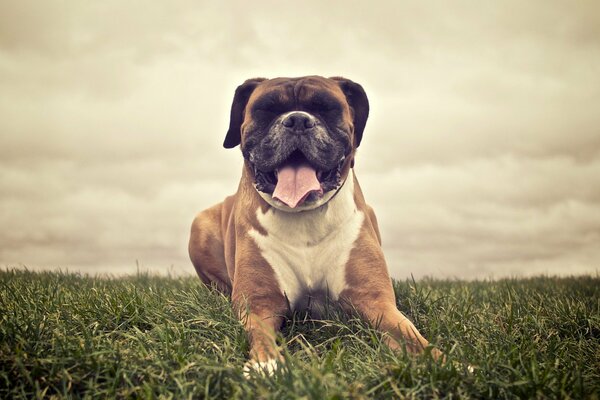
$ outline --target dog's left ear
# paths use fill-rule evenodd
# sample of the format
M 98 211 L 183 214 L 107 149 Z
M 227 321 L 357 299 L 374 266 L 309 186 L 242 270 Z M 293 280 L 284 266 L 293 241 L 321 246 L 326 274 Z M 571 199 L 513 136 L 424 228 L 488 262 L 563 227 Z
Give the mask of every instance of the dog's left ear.
M 233 148 L 241 143 L 241 126 L 243 122 L 245 109 L 248 101 L 253 91 L 262 81 L 266 80 L 266 78 L 255 78 L 246 80 L 242 85 L 237 87 L 231 108 L 230 119 L 230 125 L 223 144 L 224 148 Z
M 332 77 L 331 79 L 336 81 L 344 93 L 353 113 L 353 119 L 356 148 L 360 145 L 368 116 L 369 112 L 369 104 L 367 96 L 361 85 L 342 77 Z

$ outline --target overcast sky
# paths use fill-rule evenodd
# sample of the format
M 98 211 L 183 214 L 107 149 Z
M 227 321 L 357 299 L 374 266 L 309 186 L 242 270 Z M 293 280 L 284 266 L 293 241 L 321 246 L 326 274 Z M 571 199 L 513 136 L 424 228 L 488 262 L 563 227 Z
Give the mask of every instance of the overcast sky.
M 159 272 L 194 273 L 186 252 L 189 226 L 195 214 L 236 190 L 242 166 L 239 149 L 222 149 L 233 91 L 246 78 L 307 75 L 344 76 L 363 84 L 372 106 L 355 170 L 367 198 L 378 214 L 387 260 L 393 276 L 483 278 L 545 274 L 598 274 L 600 266 L 600 1 L 407 2 L 229 1 L 150 2 L 144 1 L 0 1 L 0 267 L 59 268 L 85 272 L 131 273 L 139 266 Z

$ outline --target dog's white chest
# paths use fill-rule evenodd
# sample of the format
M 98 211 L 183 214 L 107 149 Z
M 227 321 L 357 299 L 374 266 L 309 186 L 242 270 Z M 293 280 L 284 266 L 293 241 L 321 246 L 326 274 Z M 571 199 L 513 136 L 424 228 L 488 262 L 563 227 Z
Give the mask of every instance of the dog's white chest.
M 356 208 L 353 196 L 354 189 L 352 173 L 350 173 L 345 183 L 336 196 L 325 205 L 315 210 L 292 213 L 271 209 L 264 213 L 257 211 L 258 221 L 268 234 L 264 235 L 253 229 L 248 233 L 254 239 L 264 258 L 273 268 L 281 290 L 287 297 L 293 309 L 298 306 L 302 296 L 313 293 L 327 293 L 331 299 L 336 300 L 341 292 L 346 287 L 345 267 L 354 244 L 359 235 L 365 215 Z

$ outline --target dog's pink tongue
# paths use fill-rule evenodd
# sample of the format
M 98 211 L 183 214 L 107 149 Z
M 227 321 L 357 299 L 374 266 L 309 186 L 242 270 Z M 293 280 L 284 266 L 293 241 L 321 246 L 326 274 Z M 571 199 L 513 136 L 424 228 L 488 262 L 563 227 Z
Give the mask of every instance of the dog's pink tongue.
M 278 169 L 278 181 L 273 193 L 273 197 L 283 202 L 291 208 L 295 208 L 302 203 L 311 192 L 318 192 L 320 196 L 323 192 L 320 184 L 317 178 L 315 169 L 311 167 L 308 163 L 303 163 L 296 165 L 290 164 Z

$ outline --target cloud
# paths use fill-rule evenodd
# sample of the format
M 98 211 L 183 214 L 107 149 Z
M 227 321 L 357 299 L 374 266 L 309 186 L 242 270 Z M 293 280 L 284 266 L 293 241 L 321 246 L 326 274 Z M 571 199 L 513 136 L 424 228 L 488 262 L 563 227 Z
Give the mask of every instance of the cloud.
M 388 263 L 394 276 L 421 275 L 481 277 L 517 274 L 594 272 L 600 256 L 595 247 L 600 229 L 600 194 L 593 184 L 600 175 L 599 161 L 600 55 L 600 14 L 596 3 L 560 4 L 508 2 L 491 6 L 473 2 L 389 2 L 380 8 L 357 2 L 305 2 L 301 8 L 272 3 L 232 3 L 182 2 L 166 5 L 137 2 L 65 3 L 19 1 L 0 3 L 0 210 L 0 264 L 79 268 L 86 271 L 133 271 L 136 259 L 146 266 L 192 271 L 186 255 L 188 227 L 195 213 L 235 191 L 241 168 L 239 150 L 222 150 L 233 90 L 245 79 L 254 76 L 343 75 L 362 83 L 371 99 L 371 114 L 355 168 L 368 198 L 380 217 Z
M 590 183 L 600 175 L 600 160 L 587 164 L 577 163 L 568 158 L 545 159 L 504 158 L 473 160 L 451 166 L 437 165 L 414 166 L 394 169 L 385 174 L 359 176 L 368 199 L 378 212 L 387 259 L 393 273 L 399 276 L 411 273 L 417 276 L 430 275 L 452 277 L 477 277 L 481 278 L 538 273 L 567 274 L 582 270 L 593 271 L 593 261 L 598 254 L 596 243 L 600 238 L 600 190 Z

